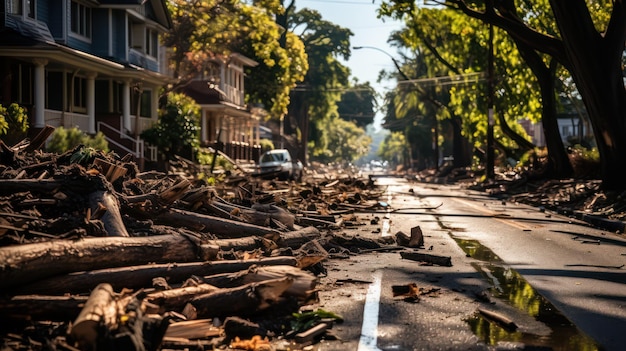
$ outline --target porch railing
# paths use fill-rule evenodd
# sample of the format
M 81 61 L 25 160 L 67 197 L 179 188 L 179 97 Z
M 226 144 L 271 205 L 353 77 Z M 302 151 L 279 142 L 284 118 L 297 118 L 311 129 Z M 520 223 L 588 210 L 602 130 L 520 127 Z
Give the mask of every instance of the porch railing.
M 144 157 L 144 141 L 139 138 L 133 138 L 124 133 L 120 130 L 106 123 L 102 122 L 97 122 L 97 130 L 103 133 L 107 142 L 114 145 L 118 148 L 128 153 L 132 154 L 135 158 L 140 159 Z M 118 141 L 126 140 L 131 146 L 131 149 Z
M 76 127 L 82 131 L 89 131 L 89 117 L 85 114 L 75 113 L 71 112 L 67 112 L 45 109 L 44 114 L 45 123 L 54 127 L 58 127 L 62 126 L 65 128 L 69 128 Z

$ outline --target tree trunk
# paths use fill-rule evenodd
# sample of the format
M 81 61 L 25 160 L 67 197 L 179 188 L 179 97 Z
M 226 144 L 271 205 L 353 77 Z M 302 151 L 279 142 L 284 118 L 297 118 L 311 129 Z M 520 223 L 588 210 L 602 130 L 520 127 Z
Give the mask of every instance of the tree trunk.
M 5 289 L 36 281 L 48 277 L 73 272 L 145 264 L 152 262 L 162 263 L 175 262 L 186 262 L 199 260 L 200 243 L 192 243 L 188 237 L 180 235 L 160 235 L 147 237 L 129 238 L 121 237 L 87 238 L 80 240 L 56 240 L 44 242 L 4 247 L 0 247 L 0 289 Z
M 449 120 L 452 128 L 453 140 L 453 164 L 455 168 L 458 168 L 470 166 L 472 157 L 471 151 L 468 140 L 462 134 L 462 120 L 458 115 L 453 115 Z
M 220 237 L 235 238 L 254 236 L 264 236 L 270 234 L 270 236 L 280 236 L 280 232 L 270 228 L 236 221 L 218 217 L 206 215 L 188 211 L 173 209 L 168 212 L 160 214 L 155 220 L 161 223 L 172 226 L 184 226 L 196 230 L 205 231 Z
M 81 312 L 72 325 L 70 332 L 70 336 L 79 346 L 81 350 L 95 350 L 102 325 L 108 330 L 112 329 L 117 323 L 117 316 L 118 308 L 112 287 L 108 284 L 101 284 L 94 289 Z
M 626 169 L 626 111 L 626 90 L 624 85 L 622 61 L 624 46 L 626 39 L 626 5 L 621 1 L 613 2 L 612 16 L 605 33 L 601 34 L 597 32 L 584 0 L 549 0 L 563 41 L 565 54 L 568 60 L 568 68 L 582 97 L 591 120 L 600 156 L 601 165 L 600 169 L 603 189 L 620 191 L 626 189 L 626 184 L 623 180 Z
M 183 310 L 183 314 L 189 319 L 220 317 L 235 315 L 250 315 L 260 310 L 265 309 L 278 301 L 283 293 L 290 287 L 293 282 L 292 278 L 287 277 L 285 278 L 257 283 L 253 283 L 239 287 L 230 289 L 221 289 L 215 292 L 198 296 L 191 300 Z
M 122 219 L 116 197 L 109 192 L 105 191 L 96 191 L 91 193 L 89 197 L 90 207 L 93 213 L 97 213 L 99 208 L 103 208 L 105 212 L 103 214 L 100 219 L 103 223 L 108 236 L 125 237 L 131 237 L 127 231 Z
M 542 100 L 542 125 L 548 154 L 547 175 L 551 177 L 560 178 L 564 178 L 571 177 L 573 173 L 573 168 L 565 149 L 558 126 L 557 115 L 555 80 L 556 60 L 552 60 L 549 67 L 546 66 L 541 56 L 531 47 L 527 45 L 516 37 L 512 37 L 516 45 L 521 56 L 529 66 L 539 82 Z
M 12 292 L 20 294 L 51 294 L 80 293 L 89 291 L 100 283 L 110 283 L 116 291 L 124 288 L 131 289 L 137 289 L 151 285 L 153 279 L 157 277 L 165 277 L 170 285 L 181 283 L 192 276 L 207 276 L 237 272 L 248 269 L 252 266 L 264 266 L 283 265 L 297 266 L 298 262 L 296 258 L 285 256 L 278 256 L 258 259 L 179 263 L 165 264 L 149 264 L 71 273 L 66 275 L 47 278 L 27 285 L 21 286 Z
M 32 295 L 21 295 L 12 297 L 10 300 L 0 300 L 0 315 L 4 321 L 11 319 L 34 320 L 66 321 L 74 319 L 81 311 L 88 298 L 85 296 L 78 296 L 74 295 L 62 296 Z
M 316 284 L 316 277 L 310 273 L 295 267 L 289 266 L 272 266 L 258 267 L 254 266 L 245 271 L 206 276 L 202 279 L 204 283 L 221 288 L 231 288 L 251 283 L 255 283 L 264 281 L 289 277 L 293 278 L 293 283 L 285 292 L 286 294 L 298 297 L 304 299 L 310 295 Z

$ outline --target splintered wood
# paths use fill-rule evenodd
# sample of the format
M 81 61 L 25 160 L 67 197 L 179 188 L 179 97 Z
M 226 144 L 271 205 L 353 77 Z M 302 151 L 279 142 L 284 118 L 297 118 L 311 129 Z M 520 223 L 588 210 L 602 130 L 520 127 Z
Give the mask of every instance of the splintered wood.
M 300 183 L 257 179 L 235 171 L 213 186 L 197 177 L 207 169 L 180 158 L 170 163 L 168 172 L 141 172 L 130 159 L 80 146 L 63 154 L 46 153 L 39 150 L 51 132 L 51 126 L 33 140 L 34 145 L 25 141 L 11 148 L 0 141 L 0 288 L 0 316 L 3 320 L 0 333 L 6 344 L 21 348 L 34 342 L 56 345 L 58 349 L 126 349 L 139 350 L 180 349 L 212 349 L 262 336 L 247 344 L 263 344 L 273 336 L 287 336 L 290 318 L 304 306 L 317 300 L 318 274 L 324 271 L 323 263 L 335 253 L 356 254 L 384 248 L 387 243 L 350 235 L 343 231 L 347 215 L 377 207 L 382 192 L 372 182 L 346 174 L 329 173 L 310 176 Z M 322 336 L 332 323 L 327 322 L 305 335 L 298 334 L 297 341 L 310 342 Z M 421 232 L 412 232 L 407 247 L 423 246 Z M 24 325 L 28 320 L 30 333 L 26 336 Z

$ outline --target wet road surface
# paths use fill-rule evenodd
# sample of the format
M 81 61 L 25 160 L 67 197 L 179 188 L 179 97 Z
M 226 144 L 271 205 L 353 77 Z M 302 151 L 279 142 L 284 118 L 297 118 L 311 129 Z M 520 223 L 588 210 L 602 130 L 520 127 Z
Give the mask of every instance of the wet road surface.
M 351 256 L 346 259 L 331 259 L 325 264 L 329 274 L 322 279 L 321 308 L 342 314 L 346 322 L 333 326 L 333 333 L 341 340 L 324 342 L 314 346 L 320 350 L 624 350 L 626 343 L 626 241 L 621 235 L 591 228 L 583 223 L 527 206 L 503 202 L 453 185 L 412 183 L 400 178 L 377 178 L 376 183 L 386 188 L 387 212 L 356 214 L 366 220 L 379 219 L 378 224 L 345 229 L 346 234 L 374 238 L 393 236 L 400 231 L 409 234 L 412 227 L 419 226 L 424 234 L 425 246 L 417 252 L 451 257 L 452 267 L 423 264 L 402 258 L 398 252 L 373 252 Z M 393 296 L 392 287 L 410 285 L 420 288 L 417 300 Z

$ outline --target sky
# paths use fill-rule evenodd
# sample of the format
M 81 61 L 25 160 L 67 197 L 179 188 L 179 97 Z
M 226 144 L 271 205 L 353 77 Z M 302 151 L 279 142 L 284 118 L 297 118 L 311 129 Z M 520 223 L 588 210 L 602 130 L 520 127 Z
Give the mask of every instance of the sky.
M 378 73 L 382 70 L 392 71 L 396 69 L 389 55 L 399 59 L 395 49 L 389 46 L 387 42 L 391 32 L 401 28 L 401 22 L 387 19 L 384 22 L 376 17 L 376 12 L 382 0 L 296 0 L 296 9 L 308 8 L 318 10 L 324 19 L 342 27 L 350 29 L 354 34 L 351 38 L 351 46 L 368 46 L 377 48 L 385 52 L 374 49 L 366 48 L 358 50 L 353 49 L 349 61 L 340 61 L 351 69 L 352 76 L 362 83 L 369 81 L 371 86 L 381 95 L 395 87 L 395 81 L 384 81 L 377 84 Z

